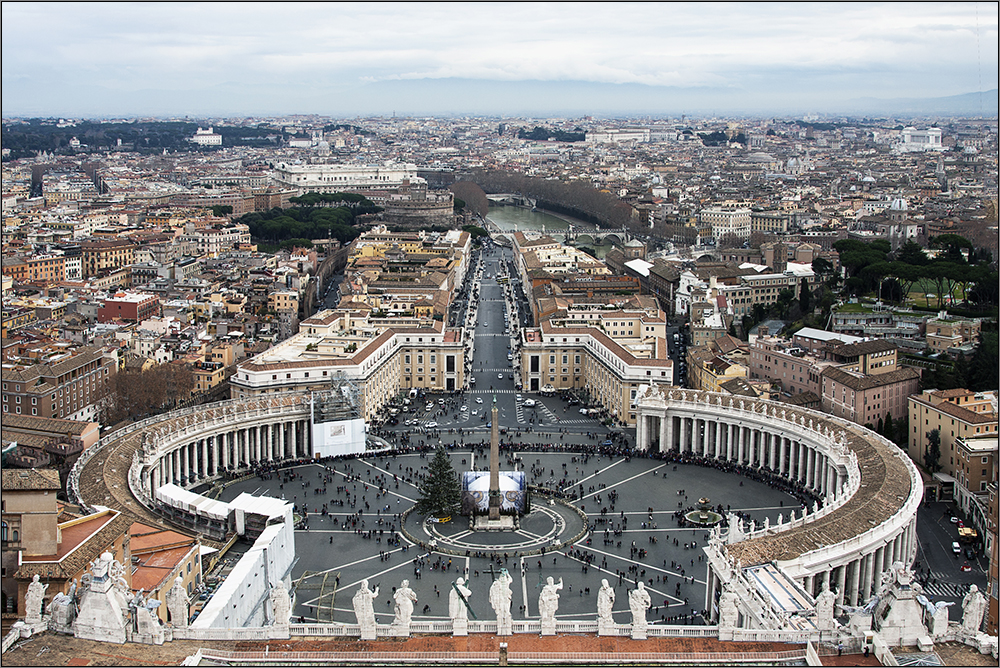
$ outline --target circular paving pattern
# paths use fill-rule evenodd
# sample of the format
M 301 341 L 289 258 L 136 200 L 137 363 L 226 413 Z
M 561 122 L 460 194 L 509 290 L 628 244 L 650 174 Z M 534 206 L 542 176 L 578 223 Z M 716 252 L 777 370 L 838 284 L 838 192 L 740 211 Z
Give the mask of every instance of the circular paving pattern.
M 431 518 L 423 518 L 417 535 L 408 532 L 411 540 L 418 535 L 421 542 L 432 544 L 436 551 L 445 551 L 462 555 L 487 551 L 500 552 L 522 556 L 557 549 L 569 541 L 580 537 L 587 529 L 586 517 L 570 505 L 540 498 L 533 499 L 529 512 L 520 518 L 516 529 L 512 531 L 492 531 L 474 530 L 468 518 L 457 516 L 446 522 L 436 522 Z M 405 531 L 412 522 L 406 522 Z

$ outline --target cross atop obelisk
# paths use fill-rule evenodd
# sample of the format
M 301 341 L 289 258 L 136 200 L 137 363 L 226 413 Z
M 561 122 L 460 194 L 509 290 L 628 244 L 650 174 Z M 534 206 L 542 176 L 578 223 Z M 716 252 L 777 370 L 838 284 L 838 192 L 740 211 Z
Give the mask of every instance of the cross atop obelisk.
M 490 463 L 489 508 L 489 520 L 499 520 L 501 503 L 499 483 L 499 470 L 500 464 L 499 459 L 498 418 L 498 414 L 496 402 L 496 395 L 494 394 L 491 416 L 491 438 Z

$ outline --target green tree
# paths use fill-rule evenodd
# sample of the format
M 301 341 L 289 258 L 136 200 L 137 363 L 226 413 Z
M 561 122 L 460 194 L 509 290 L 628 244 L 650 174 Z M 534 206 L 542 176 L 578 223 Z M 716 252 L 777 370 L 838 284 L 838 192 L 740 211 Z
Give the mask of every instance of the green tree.
M 942 469 L 939 462 L 941 455 L 940 443 L 941 443 L 939 430 L 935 429 L 927 434 L 928 445 L 924 457 L 925 466 L 929 473 L 933 474 Z
M 1000 335 L 995 331 L 990 332 L 981 332 L 978 346 L 969 365 L 966 388 L 973 391 L 981 391 L 996 390 L 1000 385 L 1000 343 Z
M 473 239 L 477 239 L 482 236 L 489 236 L 488 231 L 483 228 L 479 226 L 473 225 L 466 225 L 462 227 L 462 230 L 469 233 L 473 238 Z
M 916 266 L 921 266 L 929 263 L 929 259 L 920 245 L 911 240 L 907 240 L 897 252 L 896 257 L 897 260 L 906 264 Z
M 908 446 L 908 432 L 909 426 L 908 419 L 908 415 L 904 412 L 903 416 L 895 420 L 894 421 L 894 442 L 901 448 L 906 450 Z
M 428 473 L 421 481 L 419 489 L 419 497 L 415 508 L 420 514 L 443 516 L 458 512 L 461 502 L 461 484 L 448 455 L 443 446 L 439 446 L 428 467 Z
M 803 277 L 800 285 L 799 298 L 799 303 L 800 309 L 803 314 L 807 314 L 809 312 L 811 305 L 811 293 L 807 278 Z
M 882 421 L 883 425 L 883 429 L 880 433 L 887 439 L 894 442 L 894 422 L 890 413 L 888 411 Z
M 212 205 L 212 210 L 213 216 L 219 217 L 228 215 L 232 214 L 234 209 L 231 205 Z

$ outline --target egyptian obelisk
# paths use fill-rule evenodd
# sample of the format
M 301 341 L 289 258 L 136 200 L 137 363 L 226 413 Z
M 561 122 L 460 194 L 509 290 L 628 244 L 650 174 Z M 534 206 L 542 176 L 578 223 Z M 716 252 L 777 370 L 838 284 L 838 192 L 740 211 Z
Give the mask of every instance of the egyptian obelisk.
M 489 506 L 489 520 L 499 520 L 501 503 L 499 483 L 499 464 L 498 413 L 496 403 L 496 395 L 494 395 L 491 416 L 491 438 L 490 461 Z

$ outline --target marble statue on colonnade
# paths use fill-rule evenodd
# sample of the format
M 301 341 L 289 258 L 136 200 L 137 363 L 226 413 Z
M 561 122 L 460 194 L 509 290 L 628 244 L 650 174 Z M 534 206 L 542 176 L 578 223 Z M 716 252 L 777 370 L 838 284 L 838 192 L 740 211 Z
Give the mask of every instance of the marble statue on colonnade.
M 189 603 L 187 593 L 184 587 L 182 577 L 179 576 L 174 579 L 174 584 L 168 592 L 166 598 L 167 607 L 170 617 L 170 622 L 174 628 L 183 628 L 188 626 L 189 610 Z
M 506 569 L 501 569 L 499 577 L 491 585 L 489 591 L 489 599 L 497 618 L 497 634 L 502 636 L 507 635 L 512 635 L 512 617 L 510 612 L 512 599 L 510 584 L 514 581 Z
M 563 581 L 561 577 L 557 585 L 554 581 L 553 577 L 549 576 L 539 596 L 538 606 L 539 610 L 541 625 L 541 635 L 555 635 L 555 614 L 558 608 L 559 590 L 563 589 Z
M 453 584 L 449 596 L 449 616 L 452 620 L 453 636 L 468 636 L 468 600 L 472 592 L 465 584 L 464 578 L 460 577 Z
M 286 628 L 290 625 L 291 611 L 291 602 L 289 593 L 283 581 L 278 580 L 270 592 L 269 597 L 272 610 L 274 626 Z
M 375 590 L 370 590 L 368 580 L 364 579 L 354 596 L 352 602 L 357 621 L 360 628 L 362 640 L 374 640 L 376 637 L 376 625 L 373 600 L 378 597 L 379 589 L 376 585 Z
M 612 613 L 614 603 L 616 597 L 614 589 L 609 585 L 607 579 L 602 579 L 602 585 L 598 592 L 597 606 L 598 620 L 598 631 L 599 635 L 615 635 L 615 625 Z
M 632 639 L 646 639 L 648 624 L 646 618 L 646 612 L 651 605 L 651 599 L 649 594 L 644 587 L 644 582 L 637 582 L 637 589 L 629 591 L 629 605 L 632 616 L 632 622 L 631 635 Z
M 42 612 L 45 593 L 49 585 L 41 583 L 39 575 L 35 574 L 30 584 L 28 585 L 25 597 L 25 616 L 24 620 L 26 624 L 39 624 L 42 620 Z
M 984 596 L 979 590 L 977 585 L 973 584 L 969 591 L 963 599 L 962 604 L 963 611 L 962 628 L 965 632 L 975 635 L 979 632 L 983 617 L 986 610 L 986 601 Z
M 409 581 L 404 579 L 396 590 L 393 597 L 395 602 L 394 611 L 394 619 L 392 623 L 392 629 L 393 635 L 409 636 L 410 626 L 412 619 L 412 615 L 417 597 L 415 593 L 409 586 Z

